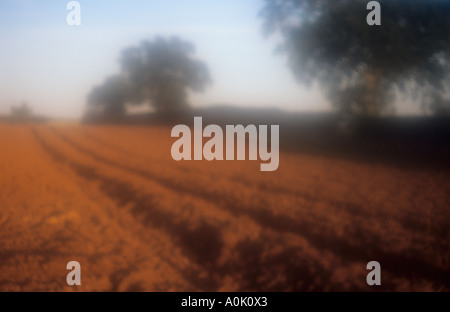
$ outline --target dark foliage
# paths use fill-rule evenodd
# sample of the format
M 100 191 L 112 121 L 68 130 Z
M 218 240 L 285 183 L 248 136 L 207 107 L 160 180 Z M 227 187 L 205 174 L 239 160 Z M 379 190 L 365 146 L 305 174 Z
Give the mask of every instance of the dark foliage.
M 424 108 L 439 113 L 448 112 L 449 101 L 447 100 L 450 77 L 450 2 L 441 0 L 380 0 L 381 10 L 381 26 L 369 26 L 366 21 L 368 0 L 283 0 L 266 0 L 265 6 L 261 13 L 267 33 L 280 33 L 283 40 L 281 49 L 288 54 L 290 67 L 297 78 L 307 84 L 317 82 L 326 89 L 333 103 L 339 110 L 368 115 L 383 112 L 391 108 L 392 96 L 397 87 L 404 93 L 420 100 Z
M 175 37 L 168 39 L 159 37 L 152 41 L 144 41 L 138 45 L 127 48 L 122 52 L 120 62 L 122 69 L 121 73 L 110 77 L 101 85 L 94 87 L 88 97 L 89 115 L 99 115 L 111 119 L 117 119 L 124 115 L 126 108 L 125 104 L 136 105 L 150 105 L 155 108 L 158 113 L 171 114 L 184 110 L 188 106 L 187 97 L 187 90 L 201 92 L 211 81 L 207 65 L 193 57 L 194 45 Z

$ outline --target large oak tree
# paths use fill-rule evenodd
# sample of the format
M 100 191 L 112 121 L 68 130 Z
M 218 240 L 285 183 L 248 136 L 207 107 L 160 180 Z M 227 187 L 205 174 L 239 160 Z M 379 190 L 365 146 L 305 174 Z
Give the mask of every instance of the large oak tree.
M 316 82 L 327 91 L 332 103 L 340 110 L 367 115 L 380 113 L 391 108 L 395 90 L 400 90 L 405 95 L 412 95 L 422 103 L 424 108 L 438 112 L 448 112 L 450 108 L 448 98 L 450 74 L 450 1 L 438 0 L 380 0 L 381 10 L 381 26 L 369 26 L 365 19 L 370 12 L 367 8 L 368 0 L 267 0 L 261 13 L 267 33 L 278 33 L 282 39 L 281 50 L 287 53 L 290 67 L 298 80 L 307 84 Z
M 127 48 L 122 52 L 120 60 L 122 72 L 106 79 L 102 85 L 94 87 L 88 97 L 90 107 L 97 107 L 107 116 L 122 116 L 125 111 L 125 104 L 138 105 L 152 105 L 159 113 L 174 113 L 187 107 L 188 90 L 201 92 L 211 81 L 207 66 L 201 61 L 194 57 L 195 50 L 193 45 L 176 37 L 167 39 L 158 37 L 152 41 L 144 41 L 137 45 Z

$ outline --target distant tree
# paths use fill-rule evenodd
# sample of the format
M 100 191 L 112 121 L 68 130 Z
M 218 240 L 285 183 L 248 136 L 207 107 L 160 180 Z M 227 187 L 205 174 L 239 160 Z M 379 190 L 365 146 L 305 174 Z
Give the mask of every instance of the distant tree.
M 207 65 L 193 57 L 194 48 L 192 44 L 175 37 L 168 39 L 158 37 L 153 41 L 145 41 L 138 45 L 125 49 L 121 56 L 122 71 L 118 74 L 107 78 L 103 84 L 94 87 L 88 96 L 88 110 L 87 117 L 94 115 L 117 119 L 123 116 L 126 111 L 126 104 L 135 105 L 151 105 L 160 113 L 173 113 L 188 107 L 187 90 L 202 91 L 211 81 Z
M 159 37 L 152 41 L 144 41 L 137 46 L 131 47 L 123 51 L 121 59 L 122 71 L 129 80 L 133 90 L 131 102 L 139 104 L 144 102 L 148 102 L 160 112 L 173 112 L 187 107 L 187 92 L 189 89 L 197 92 L 202 91 L 211 81 L 207 66 L 202 62 L 194 58 L 193 54 L 195 50 L 193 45 L 176 37 L 168 39 Z
M 379 0 L 381 7 L 381 26 L 369 26 L 366 21 L 368 0 L 266 0 L 261 14 L 267 34 L 278 33 L 282 37 L 281 51 L 287 52 L 290 67 L 298 80 L 307 84 L 317 82 L 326 89 L 334 106 L 340 110 L 366 115 L 377 114 L 390 109 L 394 92 L 397 88 L 405 95 L 410 95 L 420 100 L 425 109 L 445 111 L 446 97 L 449 91 L 450 71 L 450 1 L 436 0 Z
M 449 98 L 445 98 L 442 93 L 437 93 L 437 92 L 430 95 L 424 104 L 425 107 L 435 115 L 440 116 L 450 116 L 450 100 Z
M 11 109 L 11 116 L 13 119 L 22 120 L 27 120 L 31 118 L 33 114 L 32 115 L 32 111 L 28 103 L 24 102 L 23 101 L 20 105 L 16 106 L 13 105 Z
M 125 112 L 125 105 L 130 97 L 131 87 L 127 78 L 123 75 L 116 75 L 107 78 L 103 84 L 94 87 L 88 96 L 88 103 L 91 110 L 108 118 L 117 118 L 123 116 Z

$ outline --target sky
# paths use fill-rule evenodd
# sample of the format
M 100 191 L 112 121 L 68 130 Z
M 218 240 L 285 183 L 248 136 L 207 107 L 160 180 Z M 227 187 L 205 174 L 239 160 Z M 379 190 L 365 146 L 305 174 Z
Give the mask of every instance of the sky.
M 66 18 L 70 11 L 66 7 L 70 1 L 62 0 L 1 0 L 0 5 L 0 114 L 7 114 L 13 105 L 26 101 L 36 114 L 60 118 L 79 118 L 86 107 L 86 97 L 93 86 L 100 84 L 108 76 L 119 72 L 119 55 L 124 48 L 135 45 L 144 40 L 150 40 L 159 35 L 167 37 L 178 36 L 193 43 L 196 48 L 196 57 L 204 61 L 208 66 L 214 83 L 203 93 L 190 95 L 190 102 L 195 107 L 219 104 L 231 104 L 246 107 L 274 107 L 289 111 L 322 111 L 330 109 L 330 104 L 317 88 L 303 86 L 295 81 L 287 65 L 286 55 L 275 53 L 277 38 L 264 36 L 262 29 L 262 20 L 258 15 L 264 4 L 263 0 L 145 0 L 130 0 L 126 1 L 110 0 L 80 0 L 81 10 L 81 26 L 67 26 Z

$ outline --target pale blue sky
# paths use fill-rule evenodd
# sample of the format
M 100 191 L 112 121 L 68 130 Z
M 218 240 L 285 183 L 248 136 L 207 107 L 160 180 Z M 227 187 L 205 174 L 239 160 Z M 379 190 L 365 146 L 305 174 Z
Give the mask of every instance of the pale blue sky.
M 68 1 L 62 0 L 39 1 L 35 0 L 1 0 L 0 8 L 0 114 L 8 113 L 12 104 L 24 100 L 30 103 L 36 113 L 60 117 L 80 117 L 86 105 L 86 97 L 93 85 L 101 83 L 106 76 L 116 73 L 119 69 L 118 60 L 120 53 L 125 47 L 136 44 L 145 39 L 151 39 L 158 35 L 168 36 L 176 35 L 195 44 L 197 56 L 208 64 L 214 83 L 205 93 L 192 95 L 190 101 L 195 106 L 203 106 L 215 103 L 230 103 L 243 106 L 266 107 L 276 107 L 287 110 L 308 111 L 329 109 L 329 105 L 317 90 L 308 89 L 295 82 L 286 64 L 285 56 L 274 53 L 276 45 L 275 38 L 264 38 L 261 28 L 262 21 L 257 15 L 263 5 L 263 0 L 164 0 L 131 0 L 125 1 L 81 0 L 81 26 L 67 26 L 66 21 Z
M 264 37 L 261 30 L 261 19 L 257 16 L 263 4 L 263 0 L 207 0 L 125 1 L 81 0 L 81 26 L 67 26 L 66 17 L 69 12 L 66 8 L 68 1 L 62 0 L 36 1 L 28 0 L 1 0 L 0 8 L 0 113 L 8 113 L 12 104 L 27 100 L 37 113 L 60 117 L 80 116 L 85 108 L 86 96 L 93 85 L 101 83 L 105 77 L 118 71 L 118 59 L 122 49 L 158 35 L 168 36 L 177 35 L 195 44 L 198 57 L 208 64 L 214 83 L 205 93 L 191 96 L 191 102 L 195 107 L 214 103 L 231 103 L 244 106 L 275 107 L 290 110 L 322 110 L 328 106 L 318 92 L 308 90 L 295 82 L 286 65 L 285 57 L 274 53 L 275 41 Z

